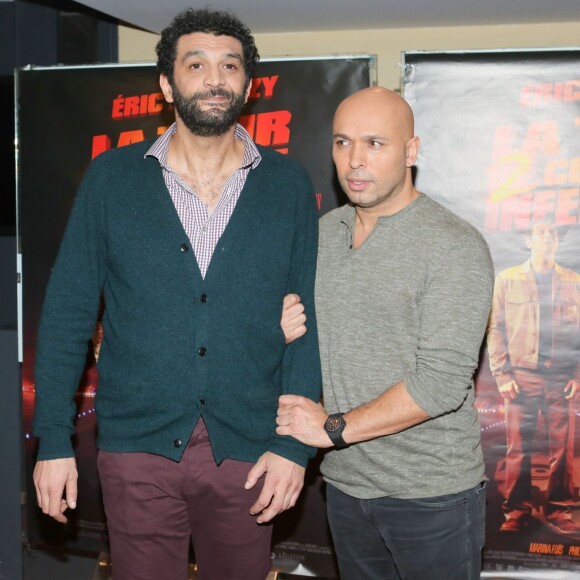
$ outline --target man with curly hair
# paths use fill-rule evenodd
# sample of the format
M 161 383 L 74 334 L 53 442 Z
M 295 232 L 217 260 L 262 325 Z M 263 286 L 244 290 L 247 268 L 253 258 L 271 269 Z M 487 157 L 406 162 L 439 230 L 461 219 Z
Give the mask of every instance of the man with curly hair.
M 277 400 L 282 393 L 302 395 L 316 401 L 320 395 L 320 367 L 316 329 L 287 346 L 279 323 L 284 295 L 299 293 L 312 322 L 317 243 L 317 215 L 313 187 L 304 170 L 285 156 L 255 145 L 236 121 L 248 97 L 258 54 L 250 30 L 230 13 L 190 9 L 180 13 L 162 33 L 157 49 L 161 88 L 167 101 L 174 104 L 176 121 L 159 139 L 109 151 L 94 160 L 83 179 L 46 294 L 37 350 L 35 434 L 41 439 L 34 477 L 40 508 L 58 521 L 66 522 L 65 510 L 77 506 L 76 465 L 71 443 L 73 400 L 102 295 L 105 303 L 96 408 L 99 431 L 99 470 L 110 537 L 114 577 L 122 580 L 186 578 L 191 536 L 201 579 L 259 579 L 268 574 L 272 517 L 294 505 L 303 485 L 304 468 L 314 449 L 275 432 Z

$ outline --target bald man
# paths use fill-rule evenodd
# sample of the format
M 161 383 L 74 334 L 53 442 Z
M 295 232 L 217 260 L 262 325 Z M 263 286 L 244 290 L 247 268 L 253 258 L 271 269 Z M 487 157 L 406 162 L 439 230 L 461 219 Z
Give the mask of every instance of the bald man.
M 276 432 L 327 450 L 321 467 L 327 486 L 328 513 L 342 580 L 382 579 L 463 580 L 479 578 L 485 525 L 485 480 L 473 381 L 492 298 L 493 268 L 488 248 L 482 236 L 470 225 L 416 189 L 411 178 L 419 148 L 410 107 L 401 97 L 381 87 L 361 90 L 341 103 L 334 117 L 333 156 L 339 180 L 350 202 L 321 218 L 316 290 L 316 307 L 323 372 L 324 406 L 298 396 L 280 397 Z M 296 298 L 288 301 L 282 327 L 297 335 L 304 317 Z

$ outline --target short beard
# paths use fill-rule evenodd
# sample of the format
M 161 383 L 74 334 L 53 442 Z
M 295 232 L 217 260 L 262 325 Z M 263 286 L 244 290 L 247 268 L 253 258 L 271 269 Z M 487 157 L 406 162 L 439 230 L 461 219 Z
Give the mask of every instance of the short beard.
M 237 94 L 220 87 L 204 92 L 198 92 L 186 97 L 172 82 L 172 95 L 176 112 L 192 134 L 205 137 L 213 137 L 222 135 L 228 131 L 237 121 L 245 104 L 244 93 Z M 214 107 L 204 111 L 198 106 L 198 101 L 215 96 L 221 96 L 229 99 L 229 104 L 225 109 Z

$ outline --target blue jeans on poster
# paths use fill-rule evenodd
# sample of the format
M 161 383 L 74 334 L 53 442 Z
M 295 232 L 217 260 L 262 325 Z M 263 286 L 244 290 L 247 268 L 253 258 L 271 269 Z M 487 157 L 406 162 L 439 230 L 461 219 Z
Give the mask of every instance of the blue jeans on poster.
M 357 499 L 342 492 L 332 485 L 327 484 L 327 504 L 328 516 L 339 565 L 342 580 L 473 580 L 480 579 L 481 561 L 481 551 L 485 542 L 485 482 L 473 488 L 460 493 L 420 499 L 401 499 L 386 497 L 371 499 Z

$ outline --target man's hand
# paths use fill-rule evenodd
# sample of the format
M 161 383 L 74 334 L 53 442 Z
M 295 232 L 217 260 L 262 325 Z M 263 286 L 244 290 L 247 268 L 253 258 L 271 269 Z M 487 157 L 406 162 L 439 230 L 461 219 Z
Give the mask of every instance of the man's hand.
M 516 398 L 520 391 L 520 387 L 515 380 L 512 380 L 507 383 L 503 385 L 498 387 L 501 396 L 505 399 L 512 400 Z
M 580 389 L 580 382 L 572 378 L 567 384 L 565 388 L 564 387 L 564 392 L 568 394 L 565 397 L 566 399 L 573 400 L 577 397 Z
M 308 398 L 296 395 L 282 395 L 279 399 L 276 433 L 280 435 L 289 435 L 305 444 L 321 448 L 332 447 L 332 443 L 324 428 L 324 424 L 329 415 L 320 403 L 316 403 Z
M 75 509 L 77 500 L 77 475 L 76 462 L 74 458 L 64 458 L 51 460 L 38 461 L 34 469 L 33 478 L 36 490 L 38 504 L 44 513 L 52 517 L 59 522 L 64 523 L 68 521 L 64 513 L 67 508 Z M 63 500 L 63 491 L 66 496 Z
M 280 324 L 284 334 L 287 345 L 305 334 L 307 330 L 305 325 L 306 319 L 304 312 L 304 306 L 300 301 L 300 297 L 296 294 L 289 294 L 284 297 L 282 316 Z
M 303 487 L 305 469 L 297 464 L 271 452 L 266 452 L 259 458 L 257 462 L 249 472 L 245 488 L 250 489 L 255 485 L 259 478 L 266 474 L 263 488 L 257 501 L 250 509 L 250 513 L 257 516 L 257 524 L 267 523 L 280 513 L 294 506 Z

